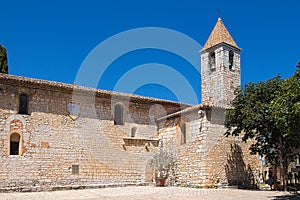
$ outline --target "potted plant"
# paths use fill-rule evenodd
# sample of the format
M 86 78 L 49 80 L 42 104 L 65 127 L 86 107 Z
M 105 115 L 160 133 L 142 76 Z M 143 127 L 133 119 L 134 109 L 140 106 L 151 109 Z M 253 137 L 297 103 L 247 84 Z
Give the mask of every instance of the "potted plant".
M 175 162 L 175 155 L 171 149 L 169 149 L 161 147 L 158 151 L 154 152 L 153 157 L 151 160 L 151 165 L 152 167 L 155 171 L 156 176 L 155 180 L 156 182 L 156 186 L 163 186 L 165 185 L 165 181 L 168 175 L 170 169 L 174 166 Z

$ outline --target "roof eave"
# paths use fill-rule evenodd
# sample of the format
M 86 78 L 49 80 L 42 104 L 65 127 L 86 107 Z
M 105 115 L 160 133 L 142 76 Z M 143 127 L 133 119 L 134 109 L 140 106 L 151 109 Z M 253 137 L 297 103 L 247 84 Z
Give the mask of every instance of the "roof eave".
M 227 46 L 236 50 L 240 52 L 242 49 L 238 47 L 233 45 L 226 42 L 223 42 L 216 44 L 210 47 L 204 48 L 201 50 L 200 49 L 200 53 L 206 52 L 210 51 L 210 50 L 218 47 L 219 46 L 223 46 L 221 45 L 226 46 Z

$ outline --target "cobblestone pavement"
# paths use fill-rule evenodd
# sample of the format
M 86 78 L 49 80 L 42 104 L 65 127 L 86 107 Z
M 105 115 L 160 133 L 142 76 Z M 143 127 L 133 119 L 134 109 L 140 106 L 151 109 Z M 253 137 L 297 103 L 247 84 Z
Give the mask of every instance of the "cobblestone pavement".
M 267 199 L 282 200 L 291 200 L 300 199 L 300 197 L 287 192 L 267 191 L 251 191 L 247 190 L 225 189 L 197 189 L 191 188 L 169 187 L 140 186 L 140 187 L 131 186 L 133 187 L 106 188 L 98 189 L 73 190 L 49 192 L 17 193 L 19 192 L 11 193 L 0 193 L 0 200 L 36 200 L 38 199 L 57 200 L 61 199 L 66 200 L 132 200 L 158 200 L 162 199 L 167 200 L 200 200 L 211 199 L 216 200 L 220 199 L 224 200 L 229 199 L 240 200 L 244 199 L 263 200 Z

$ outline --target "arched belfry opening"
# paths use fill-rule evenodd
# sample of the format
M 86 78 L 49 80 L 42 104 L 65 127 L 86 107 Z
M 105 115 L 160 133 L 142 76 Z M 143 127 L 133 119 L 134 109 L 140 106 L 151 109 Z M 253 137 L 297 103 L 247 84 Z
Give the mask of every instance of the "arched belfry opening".
M 229 69 L 232 70 L 233 69 L 234 59 L 234 53 L 231 49 L 229 52 Z
M 210 52 L 209 55 L 209 66 L 211 70 L 215 70 L 216 68 L 216 63 L 215 52 L 213 51 L 214 52 Z

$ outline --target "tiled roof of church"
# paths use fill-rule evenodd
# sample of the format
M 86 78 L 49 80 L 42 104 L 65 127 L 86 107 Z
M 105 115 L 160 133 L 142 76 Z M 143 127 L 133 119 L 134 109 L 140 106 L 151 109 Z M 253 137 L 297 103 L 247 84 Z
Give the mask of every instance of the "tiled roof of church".
M 224 42 L 238 48 L 237 44 L 235 42 L 227 29 L 223 23 L 221 19 L 222 18 L 219 18 L 215 26 L 210 35 L 203 48 L 203 50 L 211 47 L 217 44 Z
M 181 110 L 164 116 L 157 118 L 157 121 L 160 121 L 165 120 L 169 118 L 178 117 L 194 112 L 198 112 L 199 110 L 212 109 L 232 109 L 232 106 L 224 106 L 220 105 L 220 106 L 205 104 L 197 104 L 199 105 L 192 106 Z
M 157 118 L 157 121 L 160 121 L 165 120 L 169 118 L 181 116 L 181 115 L 193 112 L 197 111 L 196 112 L 198 112 L 200 110 L 202 110 L 206 107 L 202 104 L 199 104 L 197 105 L 183 109 L 177 112 L 172 113 L 165 116 L 164 116 Z
M 69 84 L 51 81 L 43 80 L 36 79 L 12 75 L 0 73 L 0 85 L 4 83 L 11 85 L 22 86 L 41 89 L 52 91 L 61 91 L 71 93 L 75 90 L 79 92 L 93 93 L 96 95 L 104 97 L 109 97 L 113 96 L 121 98 L 126 98 L 124 99 L 130 98 L 131 101 L 140 102 L 151 102 L 155 103 L 164 104 L 177 105 L 184 109 L 191 106 L 191 105 L 179 102 L 174 102 L 172 101 L 155 98 L 136 95 L 134 94 L 130 94 L 112 91 L 104 90 L 93 88 L 86 87 L 73 84 Z

